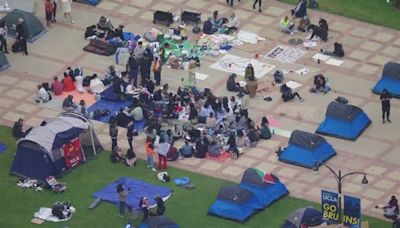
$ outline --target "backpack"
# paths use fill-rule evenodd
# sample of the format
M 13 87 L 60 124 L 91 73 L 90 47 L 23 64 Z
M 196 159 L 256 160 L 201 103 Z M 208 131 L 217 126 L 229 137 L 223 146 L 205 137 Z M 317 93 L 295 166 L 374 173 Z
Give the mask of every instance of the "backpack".
M 343 104 L 347 104 L 349 102 L 348 99 L 344 98 L 346 97 L 339 96 L 334 100 L 336 101 Z
M 179 158 L 179 154 L 177 148 L 172 146 L 171 146 L 167 154 L 167 160 L 170 161 L 175 161 Z
M 277 70 L 273 75 L 274 79 L 275 82 L 279 84 L 280 82 L 281 84 L 284 78 L 284 75 L 282 71 L 281 70 Z

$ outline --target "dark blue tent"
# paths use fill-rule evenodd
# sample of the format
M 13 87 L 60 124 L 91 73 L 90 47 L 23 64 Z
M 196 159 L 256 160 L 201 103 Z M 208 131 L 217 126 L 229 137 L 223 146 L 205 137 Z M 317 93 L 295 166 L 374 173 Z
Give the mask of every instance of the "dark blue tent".
M 290 213 L 282 227 L 283 228 L 301 228 L 305 226 L 308 227 L 317 226 L 323 223 L 323 220 L 321 212 L 312 207 L 307 207 L 305 208 L 301 208 L 296 210 L 291 213 Z
M 256 212 L 256 208 L 258 207 L 258 203 L 254 204 L 256 200 L 253 194 L 249 191 L 245 189 L 241 188 L 237 185 L 227 185 L 221 187 L 217 197 L 214 203 L 209 207 L 208 214 L 240 222 L 242 223 L 246 221 Z
M 358 107 L 333 101 L 328 105 L 326 113 L 325 119 L 320 125 L 316 131 L 316 133 L 330 136 L 355 141 L 361 134 L 369 125 L 371 121 L 367 115 Z
M 257 169 L 252 168 L 248 168 L 243 175 L 242 179 L 240 183 L 240 187 L 248 190 L 254 194 L 255 198 L 253 203 L 257 209 L 263 209 L 269 206 L 274 202 L 279 199 L 285 196 L 289 193 L 285 185 L 280 182 L 279 178 L 273 175 L 272 176 L 274 183 L 268 183 L 264 181 L 264 173 Z
M 400 64 L 398 63 L 393 62 L 389 62 L 384 65 L 384 66 L 381 78 L 377 83 L 373 89 L 373 93 L 378 94 L 382 94 L 383 90 L 386 89 L 391 93 L 393 97 L 400 98 Z
M 91 157 L 102 150 L 102 148 L 91 126 L 91 122 L 81 115 L 76 113 L 63 113 L 61 116 L 48 121 L 46 125 L 33 128 L 26 136 L 17 142 L 17 148 L 11 168 L 10 173 L 22 177 L 35 179 L 43 181 L 49 176 L 60 176 L 68 170 L 86 160 L 86 158 Z M 73 140 L 79 143 L 80 150 L 77 150 L 73 157 L 66 157 L 63 147 Z M 71 161 L 74 163 L 69 163 Z
M 154 207 L 156 205 L 155 198 L 156 196 L 160 196 L 165 202 L 172 194 L 172 189 L 165 187 L 154 185 L 141 180 L 136 179 L 128 177 L 123 177 L 107 185 L 98 191 L 92 194 L 92 197 L 98 199 L 112 203 L 118 206 L 119 202 L 118 194 L 116 194 L 117 185 L 122 183 L 125 189 L 131 189 L 127 197 L 126 202 L 128 205 L 139 210 L 139 200 L 144 196 L 148 198 L 150 207 Z
M 163 215 L 160 216 L 152 216 L 148 217 L 148 219 L 140 224 L 139 228 L 177 228 L 181 227 L 170 219 Z
M 94 6 L 98 5 L 101 1 L 102 0 L 76 0 L 76 1 L 81 3 L 90 5 Z
M 322 137 L 318 135 L 298 130 L 294 130 L 291 135 L 288 146 L 283 150 L 279 157 L 280 161 L 308 168 L 313 168 L 316 164 L 320 164 L 326 161 L 335 155 L 336 153 L 332 146 Z

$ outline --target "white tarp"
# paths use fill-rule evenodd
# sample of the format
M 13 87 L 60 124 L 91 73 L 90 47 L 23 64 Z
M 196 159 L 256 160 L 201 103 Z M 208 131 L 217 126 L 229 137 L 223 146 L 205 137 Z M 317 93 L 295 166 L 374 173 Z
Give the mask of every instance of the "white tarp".
M 259 41 L 262 41 L 266 39 L 262 37 L 261 37 L 254 33 L 246 31 L 240 30 L 237 35 L 237 39 L 245 43 L 248 43 L 255 44 Z
M 275 66 L 270 64 L 264 63 L 254 59 L 249 59 L 237 56 L 231 54 L 227 54 L 216 62 L 210 66 L 210 68 L 231 73 L 234 73 L 238 75 L 244 76 L 246 67 L 250 64 L 253 66 L 255 75 L 256 78 L 260 78 L 262 77 L 273 69 L 275 68 Z

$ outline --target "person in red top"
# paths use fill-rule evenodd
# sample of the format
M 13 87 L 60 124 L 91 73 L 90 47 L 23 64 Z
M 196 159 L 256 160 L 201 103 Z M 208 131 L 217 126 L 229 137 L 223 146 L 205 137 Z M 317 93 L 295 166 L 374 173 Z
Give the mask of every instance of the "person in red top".
M 45 4 L 45 8 L 46 22 L 48 27 L 50 27 L 52 21 L 54 5 L 52 1 L 50 0 L 46 0 Z
M 67 72 L 64 72 L 64 78 L 63 83 L 64 87 L 64 91 L 73 91 L 75 90 L 75 86 L 73 80 L 71 76 L 69 76 Z
M 147 168 L 151 168 L 153 171 L 157 171 L 156 170 L 154 167 L 154 146 L 153 139 L 151 137 L 147 137 L 146 143 L 145 147 L 147 156 Z
M 63 82 L 62 84 L 59 80 L 58 82 L 58 77 L 56 76 L 52 79 L 54 79 L 53 83 L 51 84 L 51 88 L 54 94 L 55 95 L 57 96 L 62 94 L 63 90 Z

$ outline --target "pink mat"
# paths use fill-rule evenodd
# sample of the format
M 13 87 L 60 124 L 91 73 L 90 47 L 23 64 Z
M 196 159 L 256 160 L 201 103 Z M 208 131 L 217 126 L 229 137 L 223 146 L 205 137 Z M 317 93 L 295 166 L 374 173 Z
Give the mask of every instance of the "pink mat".
M 86 104 L 86 107 L 88 107 L 92 105 L 96 102 L 94 94 L 86 93 L 88 92 L 82 93 L 77 92 L 79 91 L 72 91 L 66 92 L 64 91 L 59 97 L 63 98 L 64 100 L 68 95 L 72 95 L 74 103 L 79 104 L 80 100 L 84 100 Z
M 271 127 L 280 127 L 281 125 L 280 121 L 272 116 L 266 116 L 268 120 L 270 128 Z M 261 120 L 258 122 L 261 123 Z

